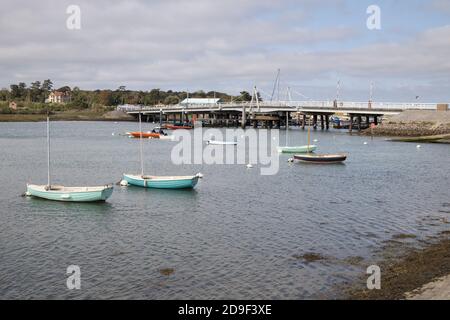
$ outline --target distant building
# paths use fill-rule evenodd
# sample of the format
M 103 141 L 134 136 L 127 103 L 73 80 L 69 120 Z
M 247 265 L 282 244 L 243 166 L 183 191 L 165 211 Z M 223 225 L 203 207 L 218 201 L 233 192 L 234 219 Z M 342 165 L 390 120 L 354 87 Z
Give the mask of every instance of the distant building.
M 17 110 L 17 103 L 13 101 L 12 100 L 9 104 L 9 108 L 13 110 Z
M 218 98 L 187 98 L 182 101 L 181 101 L 180 105 L 211 105 L 218 104 L 222 100 Z
M 46 100 L 46 102 L 51 103 L 67 103 L 71 101 L 71 93 L 68 91 L 52 91 L 49 96 Z

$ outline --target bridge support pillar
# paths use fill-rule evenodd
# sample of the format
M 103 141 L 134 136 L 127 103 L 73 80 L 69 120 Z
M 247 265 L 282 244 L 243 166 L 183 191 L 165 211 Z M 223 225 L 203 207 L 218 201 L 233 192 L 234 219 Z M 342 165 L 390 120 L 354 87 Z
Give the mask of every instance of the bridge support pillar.
M 315 131 L 317 128 L 317 115 L 313 115 L 313 127 Z
M 363 117 L 359 116 L 357 118 L 358 131 L 361 131 L 361 126 L 362 118 Z
M 243 106 L 242 109 L 242 118 L 241 125 L 242 129 L 245 129 L 246 125 L 246 113 L 245 106 Z
M 378 125 L 378 116 L 375 115 L 374 118 L 374 124 L 377 125 Z
M 286 130 L 290 129 L 289 128 L 289 112 L 286 112 Z M 281 125 L 281 119 L 280 121 L 280 127 Z
M 321 123 L 321 130 L 324 130 L 325 128 L 324 115 L 320 115 Z
M 302 129 L 304 130 L 305 129 L 306 121 L 306 114 L 303 114 Z
M 353 122 L 354 118 L 353 115 L 350 115 L 350 119 L 349 132 L 351 133 L 353 129 Z
M 329 130 L 329 115 L 327 115 L 325 116 L 326 122 L 326 130 Z

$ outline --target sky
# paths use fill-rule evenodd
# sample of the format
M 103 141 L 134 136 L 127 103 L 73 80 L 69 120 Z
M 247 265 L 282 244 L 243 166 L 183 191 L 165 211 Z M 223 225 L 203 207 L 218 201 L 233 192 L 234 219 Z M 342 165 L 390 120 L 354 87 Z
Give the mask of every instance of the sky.
M 38 1 L 2 0 L 0 15 L 0 88 L 7 88 L 12 83 L 51 79 L 56 87 L 67 85 L 84 89 L 115 89 L 122 85 L 135 90 L 161 89 L 219 91 L 234 94 L 257 86 L 264 98 L 271 94 L 278 68 L 280 71 L 280 96 L 286 96 L 286 88 L 290 86 L 293 100 L 330 100 L 336 97 L 338 79 L 340 83 L 339 95 L 342 100 L 365 101 L 369 99 L 372 82 L 374 101 L 429 102 L 450 102 L 450 0 L 237 0 L 155 0 L 151 1 L 131 0 L 42 0 Z M 373 4 L 380 8 L 380 29 L 370 30 L 367 26 L 368 15 L 367 8 Z M 71 4 L 80 7 L 80 29 L 67 28 L 67 20 L 74 21 L 66 11 Z

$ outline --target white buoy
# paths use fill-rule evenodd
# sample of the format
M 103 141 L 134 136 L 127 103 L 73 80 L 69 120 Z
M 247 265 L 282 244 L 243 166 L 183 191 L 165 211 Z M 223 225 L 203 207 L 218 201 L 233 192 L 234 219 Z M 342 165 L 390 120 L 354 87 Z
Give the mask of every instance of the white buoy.
M 116 135 L 114 134 L 116 133 L 112 133 L 112 136 Z
M 368 143 L 369 142 L 364 142 L 364 145 L 367 145 Z
M 246 166 L 248 169 L 253 168 L 253 165 L 251 164 L 247 164 Z
M 417 145 L 416 148 L 420 149 L 421 147 L 421 145 Z
M 318 139 L 314 139 L 313 142 L 318 142 Z
M 290 163 L 294 162 L 294 159 L 293 158 L 289 158 L 288 161 Z
M 197 173 L 196 176 L 201 179 L 203 178 L 203 174 L 201 173 Z
M 128 182 L 125 180 L 121 180 L 120 182 L 120 186 L 126 187 L 127 185 L 128 187 Z

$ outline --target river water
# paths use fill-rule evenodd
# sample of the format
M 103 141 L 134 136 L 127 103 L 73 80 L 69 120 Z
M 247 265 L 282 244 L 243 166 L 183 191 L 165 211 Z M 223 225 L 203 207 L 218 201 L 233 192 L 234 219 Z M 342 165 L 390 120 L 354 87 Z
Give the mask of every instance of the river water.
M 334 288 L 365 274 L 365 268 L 375 262 L 377 249 L 398 234 L 416 235 L 415 241 L 437 234 L 447 226 L 438 221 L 450 218 L 450 149 L 448 145 L 427 144 L 418 149 L 415 144 L 389 142 L 382 138 L 351 136 L 344 131 L 312 132 L 312 138 L 317 140 L 321 152 L 346 151 L 350 155 L 345 165 L 317 166 L 286 162 L 290 155 L 281 155 L 279 173 L 262 177 L 257 164 L 252 170 L 243 165 L 173 165 L 169 158 L 175 142 L 147 140 L 143 143 L 146 174 L 191 174 L 202 172 L 204 176 L 195 189 L 178 191 L 115 187 L 113 195 L 106 203 L 84 204 L 64 203 L 21 197 L 27 182 L 46 184 L 46 123 L 0 123 L 0 222 L 0 298 L 51 299 L 61 298 L 138 299 L 299 299 L 340 297 Z M 123 172 L 139 172 L 139 141 L 118 134 L 137 129 L 137 123 L 89 122 L 52 122 L 52 174 L 54 182 L 69 185 L 96 185 L 118 181 Z M 78 265 L 81 270 L 81 290 L 68 290 L 66 286 L 68 265 Z M 290 144 L 306 144 L 306 133 L 300 130 L 289 130 Z M 324 260 L 306 261 L 302 256 L 308 253 L 323 256 Z M 285 131 L 280 131 L 280 142 L 284 144 Z M 161 269 L 171 269 L 170 276 Z M 359 264 L 346 263 L 356 259 Z

